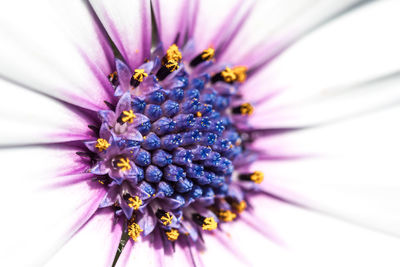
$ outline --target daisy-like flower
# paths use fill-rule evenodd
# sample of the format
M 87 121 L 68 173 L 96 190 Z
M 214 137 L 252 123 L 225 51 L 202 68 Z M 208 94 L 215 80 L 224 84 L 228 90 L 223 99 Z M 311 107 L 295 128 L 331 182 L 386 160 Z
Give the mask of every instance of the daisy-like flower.
M 4 100 L 1 106 L 1 145 L 3 218 L 1 224 L 0 266 L 296 266 L 398 265 L 397 252 L 400 242 L 395 236 L 400 233 L 398 165 L 397 156 L 399 127 L 393 124 L 399 112 L 398 72 L 400 68 L 399 37 L 394 34 L 399 21 L 397 0 L 369 4 L 354 0 L 213 1 L 155 0 L 26 1 L 4 1 L 0 15 L 0 82 Z

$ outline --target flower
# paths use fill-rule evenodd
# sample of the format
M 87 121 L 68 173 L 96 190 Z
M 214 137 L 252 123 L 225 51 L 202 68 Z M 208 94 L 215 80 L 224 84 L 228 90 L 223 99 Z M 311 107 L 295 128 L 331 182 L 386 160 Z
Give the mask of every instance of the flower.
M 220 1 L 78 1 L 53 2 L 41 0 L 4 3 L 1 16 L 0 82 L 7 100 L 2 105 L 2 149 L 0 153 L 3 175 L 1 197 L 4 215 L 1 225 L 2 265 L 110 266 L 120 252 L 117 264 L 131 266 L 204 264 L 208 266 L 223 265 L 326 265 L 325 259 L 335 250 L 335 266 L 353 262 L 368 264 L 385 261 L 396 264 L 398 242 L 395 238 L 343 223 L 310 211 L 320 211 L 387 233 L 398 234 L 396 160 L 398 128 L 392 123 L 398 113 L 396 102 L 399 92 L 392 84 L 397 81 L 399 39 L 386 29 L 394 29 L 398 19 L 396 2 L 375 3 L 364 6 L 308 36 L 291 48 L 292 44 L 320 24 L 358 6 L 358 1 L 276 1 Z M 151 50 L 151 4 L 154 14 L 159 41 Z M 372 108 L 385 110 L 362 117 L 357 115 Z M 113 42 L 119 55 L 115 56 L 109 39 Z M 371 24 L 371 18 L 377 16 L 379 20 Z M 372 82 L 364 85 L 365 78 Z

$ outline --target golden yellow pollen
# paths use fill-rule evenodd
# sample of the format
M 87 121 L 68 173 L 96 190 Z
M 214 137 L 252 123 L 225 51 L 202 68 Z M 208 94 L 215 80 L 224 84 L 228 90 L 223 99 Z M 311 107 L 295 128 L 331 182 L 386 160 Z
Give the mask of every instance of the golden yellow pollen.
M 232 207 L 239 213 L 243 212 L 247 207 L 247 203 L 243 200 L 241 202 L 237 203 L 236 202 L 232 204 Z
M 129 158 L 121 158 L 119 162 L 118 161 L 117 165 L 120 169 L 121 167 L 121 171 L 125 171 L 131 169 L 131 166 L 129 162 Z
M 179 234 L 178 230 L 174 229 L 172 229 L 168 232 L 165 232 L 166 236 L 167 236 L 168 240 L 172 241 L 176 241 L 178 239 L 179 235 Z
M 243 115 L 249 115 L 253 114 L 254 110 L 254 107 L 249 103 L 245 103 L 240 106 L 240 113 Z
M 139 82 L 143 82 L 144 78 L 147 77 L 148 77 L 148 75 L 145 71 L 144 69 L 135 69 L 134 71 L 133 78 L 137 81 Z
M 213 59 L 215 52 L 216 51 L 212 48 L 207 48 L 209 49 L 204 50 L 201 55 L 201 57 L 203 60 L 207 60 L 208 61 L 212 59 Z
M 131 222 L 128 226 L 128 235 L 135 241 L 137 241 L 138 237 L 139 237 L 141 232 L 143 232 L 143 231 L 140 226 L 136 223 L 135 222 Z
M 223 77 L 224 81 L 228 83 L 233 82 L 237 79 L 237 77 L 233 70 L 231 68 L 227 67 L 226 68 L 226 69 L 221 72 L 221 76 Z
M 202 227 L 203 230 L 210 230 L 208 231 L 214 230 L 216 229 L 218 225 L 216 221 L 215 221 L 213 217 L 207 217 L 206 219 L 205 217 Z
M 99 151 L 100 152 L 101 152 L 107 149 L 110 145 L 107 141 L 107 140 L 100 138 L 96 140 L 98 141 L 97 142 L 95 146 Z
M 222 220 L 226 222 L 230 222 L 234 220 L 235 219 L 237 215 L 229 210 L 222 210 L 218 212 L 218 217 Z
M 171 215 L 168 211 L 165 215 L 166 216 L 162 216 L 160 219 L 165 226 L 170 225 L 172 222 L 173 217 Z
M 114 71 L 114 72 L 109 74 L 108 77 L 110 82 L 114 81 L 118 76 L 116 71 Z
M 134 210 L 138 210 L 139 208 L 142 204 L 142 200 L 137 196 L 133 197 L 135 198 L 130 197 L 128 200 L 128 206 L 134 209 Z
M 178 62 L 172 59 L 170 61 L 169 59 L 165 65 L 166 68 L 171 72 L 172 72 L 178 69 L 179 67 Z
M 247 77 L 247 67 L 243 66 L 238 66 L 233 68 L 233 72 L 234 72 L 237 78 L 236 77 L 236 81 L 241 82 L 241 83 L 245 81 Z
M 264 177 L 264 174 L 260 171 L 255 171 L 252 175 L 251 173 L 250 179 L 254 182 L 258 184 L 259 184 L 263 181 Z
M 166 55 L 166 59 L 169 61 L 172 60 L 178 62 L 182 59 L 182 55 L 180 51 L 179 50 L 178 46 L 175 43 L 168 48 Z
M 134 118 L 136 118 L 136 116 L 133 112 L 133 110 L 128 110 L 130 111 L 123 111 L 123 115 L 122 120 L 125 124 L 125 122 L 132 123 L 133 123 Z
M 196 114 L 197 117 L 202 117 L 202 113 L 198 111 Z

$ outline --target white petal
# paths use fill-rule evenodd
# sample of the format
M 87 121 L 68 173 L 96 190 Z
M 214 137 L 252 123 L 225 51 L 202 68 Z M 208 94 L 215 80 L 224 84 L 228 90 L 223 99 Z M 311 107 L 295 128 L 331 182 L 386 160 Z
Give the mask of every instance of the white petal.
M 205 243 L 206 250 L 200 254 L 205 266 L 260 266 L 264 266 L 268 265 L 273 266 L 293 266 L 294 261 L 290 254 L 281 247 L 261 234 L 255 231 L 243 222 L 238 219 L 235 222 L 222 225 L 223 232 L 215 231 L 210 234 L 207 233 L 203 235 Z
M 156 254 L 156 250 L 147 238 L 144 242 L 140 237 L 139 240 L 135 242 L 131 240 L 128 241 L 128 243 L 124 249 L 118 262 L 117 266 L 135 266 L 139 267 L 140 266 L 160 266 L 159 262 L 160 256 Z
M 238 34 L 231 42 L 230 47 L 224 51 L 224 55 L 223 59 L 238 64 L 244 64 L 250 66 L 256 66 L 275 56 L 283 50 L 311 31 L 318 27 L 324 23 L 346 11 L 358 3 L 363 2 L 359 0 L 297 0 L 299 1 L 283 0 L 265 1 L 259 0 L 249 16 L 246 20 L 241 30 Z
M 263 103 L 256 106 L 254 114 L 249 119 L 251 124 L 263 128 L 292 128 L 312 126 L 329 123 L 333 123 L 337 121 L 385 107 L 395 104 L 400 100 L 400 73 L 391 75 L 363 83 L 347 87 L 338 87 L 326 89 L 315 95 L 299 101 L 294 100 L 288 103 L 283 103 L 274 105 L 267 100 Z
M 104 0 L 89 0 L 92 6 L 116 46 L 131 68 L 134 69 L 142 64 L 146 58 L 149 58 L 151 46 L 151 26 L 150 5 L 150 1 L 142 0 L 133 1 L 127 0 L 112 1 Z
M 179 46 L 183 45 L 183 41 L 186 35 L 187 31 L 187 27 L 189 6 L 193 1 L 178 0 L 170 0 L 166 1 L 162 0 L 152 0 L 157 25 L 157 29 L 159 38 L 166 49 L 177 41 L 177 45 Z
M 240 27 L 241 21 L 250 9 L 254 1 L 233 0 L 221 0 L 217 1 L 209 0 L 201 0 L 191 7 L 194 8 L 193 19 L 189 21 L 190 26 L 189 37 L 192 37 L 195 42 L 197 53 L 210 47 L 217 49 L 225 42 L 234 35 L 235 30 Z
M 267 137 L 254 143 L 254 147 L 261 148 L 272 159 L 253 164 L 253 168 L 265 171 L 265 179 L 262 185 L 265 190 L 299 203 L 321 210 L 376 229 L 400 235 L 400 214 L 396 211 L 400 210 L 400 188 L 398 156 L 400 149 L 400 142 L 398 137 L 400 133 L 400 128 L 397 122 L 400 115 L 400 107 L 395 107 L 354 119 L 327 126 L 280 135 Z M 278 157 L 292 157 L 298 159 L 271 160 Z
M 80 174 L 85 166 L 75 154 L 76 149 L 58 145 L 43 147 L 25 147 L 0 150 L 0 162 L 2 162 L 2 183 L 0 195 L 0 200 L 3 204 L 2 209 L 5 217 L 1 222 L 0 233 L 2 237 L 0 244 L 2 255 L 0 262 L 0 266 L 40 266 L 71 238 L 74 233 L 89 219 L 96 210 L 105 192 L 103 186 L 91 180 L 94 176 L 87 174 Z
M 107 267 L 111 266 L 118 247 L 122 232 L 121 224 L 113 225 L 114 219 L 114 213 L 110 210 L 106 210 L 102 209 L 95 213 L 93 216 L 74 237 L 44 266 L 53 266 L 57 267 L 70 266 L 102 266 Z
M 2 130 L 0 134 L 0 145 L 4 145 L 44 143 L 89 139 L 91 132 L 87 126 L 93 123 L 89 117 L 85 116 L 84 112 L 80 111 L 75 107 L 38 93 L 27 90 L 14 84 L 0 79 L 0 87 L 2 91 L 3 101 L 0 107 L 0 123 Z
M 287 254 L 279 257 L 269 251 L 265 245 L 267 241 L 261 243 L 243 240 L 248 233 L 242 226 L 243 231 L 230 231 L 232 238 L 232 243 L 245 247 L 250 247 L 248 251 L 255 250 L 258 254 L 253 252 L 254 257 L 259 261 L 253 266 L 263 266 L 267 263 L 272 266 L 398 266 L 400 262 L 397 251 L 400 242 L 398 238 L 376 232 L 360 227 L 323 215 L 274 200 L 263 197 L 256 197 L 251 203 L 255 207 L 254 222 L 259 223 L 262 228 L 267 227 L 283 240 L 284 245 L 279 247 Z M 287 259 L 292 260 L 292 265 Z
M 270 108 L 284 103 L 287 104 L 306 99 L 307 97 L 320 95 L 327 89 L 352 85 L 393 73 L 400 69 L 400 53 L 398 49 L 400 45 L 400 37 L 392 33 L 397 30 L 396 25 L 400 24 L 400 19 L 396 11 L 400 7 L 398 1 L 385 1 L 369 4 L 330 23 L 304 38 L 274 61 L 266 68 L 258 73 L 243 86 L 243 93 L 248 95 L 249 99 L 256 100 L 263 96 L 272 95 L 277 92 L 281 94 L 267 101 Z M 371 17 L 376 18 L 371 21 Z
M 109 93 L 112 93 L 112 88 L 106 77 L 111 72 L 111 50 L 100 30 L 93 18 L 84 1 L 75 1 L 57 2 L 45 0 L 33 1 L 24 0 L 22 1 L 5 1 L 0 12 L 0 37 L 1 41 L 0 46 L 0 74 L 6 78 L 43 93 L 86 108 L 95 109 L 105 107 L 103 100 L 109 100 Z

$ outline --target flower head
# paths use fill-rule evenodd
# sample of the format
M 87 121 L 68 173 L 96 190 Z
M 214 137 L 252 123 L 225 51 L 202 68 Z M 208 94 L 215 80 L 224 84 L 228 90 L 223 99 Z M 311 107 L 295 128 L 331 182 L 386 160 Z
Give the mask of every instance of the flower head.
M 300 136 L 294 143 L 290 136 L 317 124 L 319 120 L 303 123 L 303 118 L 323 116 L 326 112 L 316 112 L 307 98 L 314 87 L 302 84 L 304 76 L 311 75 L 313 81 L 327 80 L 338 72 L 345 77 L 347 64 L 325 76 L 312 73 L 322 69 L 319 63 L 314 71 L 303 70 L 316 48 L 297 64 L 285 63 L 283 52 L 301 37 L 329 18 L 353 7 L 353 1 L 331 1 L 310 5 L 314 8 L 297 17 L 297 13 L 276 14 L 280 21 L 269 24 L 265 14 L 271 7 L 261 1 L 190 1 L 132 0 L 110 1 L 97 0 L 48 3 L 44 0 L 24 1 L 23 10 L 11 1 L 2 11 L 0 25 L 12 25 L 1 28 L 0 77 L 8 97 L 4 103 L 3 139 L 10 152 L 1 158 L 5 167 L 2 199 L 9 219 L 4 222 L 6 245 L 16 251 L 26 251 L 22 258 L 7 249 L 5 260 L 25 261 L 29 264 L 43 265 L 46 260 L 37 257 L 53 254 L 62 247 L 53 259 L 52 265 L 96 266 L 134 263 L 145 266 L 156 259 L 159 266 L 169 259 L 187 265 L 179 258 L 183 254 L 189 257 L 188 263 L 196 265 L 203 260 L 212 265 L 219 260 L 230 261 L 230 257 L 223 257 L 222 246 L 233 252 L 243 265 L 266 263 L 264 255 L 270 240 L 282 245 L 281 235 L 296 232 L 291 229 L 302 222 L 304 213 L 287 219 L 285 209 L 300 207 L 326 208 L 333 213 L 353 219 L 357 212 L 367 218 L 368 211 L 348 212 L 349 205 L 335 206 L 337 198 L 331 196 L 335 182 L 344 183 L 340 169 L 324 163 L 298 165 L 297 160 L 308 160 L 315 147 L 326 147 L 335 152 L 346 151 L 343 147 L 331 145 L 333 139 L 348 131 L 324 132 L 317 138 Z M 300 233 L 309 238 L 303 227 L 318 232 L 319 224 L 314 221 L 302 223 Z M 318 91 L 316 98 L 340 93 L 318 84 L 326 91 Z M 284 65 L 295 70 L 280 75 L 273 71 Z M 295 96 L 285 95 L 292 83 L 308 90 L 291 89 Z M 348 147 L 365 148 L 365 144 L 357 145 L 358 138 L 346 143 Z M 277 228 L 286 226 L 277 236 L 266 221 Z M 326 177 L 332 179 L 318 187 L 315 182 Z M 301 13 L 300 4 L 290 3 L 291 9 Z M 367 167 L 363 166 L 350 173 L 353 177 Z M 28 217 L 32 232 L 24 233 Z M 342 112 L 347 106 L 340 106 L 330 115 Z M 52 247 L 51 253 L 41 253 L 44 246 Z M 297 153 L 297 146 L 307 148 L 306 153 Z M 24 30 L 29 42 L 25 42 L 19 32 Z M 282 54 L 283 63 L 272 62 Z M 207 255 L 214 252 L 218 255 L 210 260 Z M 357 137 L 367 135 L 370 130 L 364 130 Z M 349 82 L 358 82 L 354 73 Z M 282 25 L 282 35 L 274 25 Z M 152 27 L 151 10 L 156 22 Z M 254 260 L 249 264 L 242 255 Z M 359 48 L 370 45 L 365 40 Z M 158 36 L 152 40 L 153 28 Z M 298 110 L 302 102 L 307 108 Z M 278 83 L 282 76 L 286 83 Z M 368 146 L 374 146 L 367 137 Z M 319 231 L 326 234 L 328 228 Z

